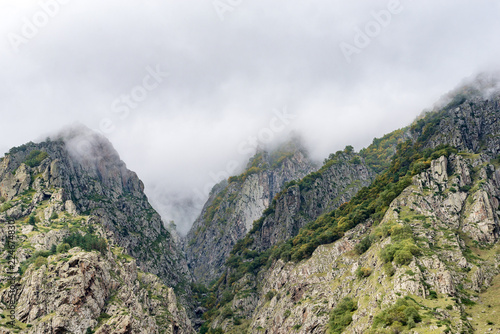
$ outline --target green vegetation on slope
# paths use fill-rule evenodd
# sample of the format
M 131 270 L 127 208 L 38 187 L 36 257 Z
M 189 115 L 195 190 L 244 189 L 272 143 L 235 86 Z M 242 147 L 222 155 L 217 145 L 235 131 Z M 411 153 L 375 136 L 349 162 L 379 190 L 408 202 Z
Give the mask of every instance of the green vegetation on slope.
M 58 245 L 53 244 L 50 251 L 38 251 L 26 260 L 21 263 L 19 268 L 19 272 L 22 276 L 29 266 L 34 263 L 36 269 L 40 268 L 42 265 L 47 264 L 47 256 L 58 254 L 65 253 L 74 247 L 79 247 L 88 252 L 95 250 L 103 254 L 106 252 L 107 248 L 106 240 L 95 235 L 88 233 L 84 235 L 75 232 L 66 238 Z
M 67 237 L 63 239 L 63 243 L 69 244 L 71 248 L 76 247 L 80 247 L 86 251 L 90 251 L 95 250 L 100 252 L 104 254 L 107 248 L 106 240 L 99 237 L 95 235 L 89 233 L 82 235 L 79 233 L 74 233 Z
M 212 203 L 207 209 L 203 217 L 206 222 L 210 222 L 212 221 L 214 217 L 216 212 L 220 209 L 220 205 L 224 199 L 228 191 L 228 187 L 226 186 L 222 191 L 218 193 Z
M 34 167 L 39 166 L 42 161 L 48 157 L 48 155 L 46 152 L 38 150 L 32 150 L 28 155 L 25 161 L 25 164 L 31 167 Z
M 288 186 L 298 184 L 301 191 L 306 191 L 313 188 L 314 184 L 317 179 L 321 178 L 324 173 L 332 166 L 338 164 L 344 163 L 346 159 L 350 159 L 350 162 L 354 164 L 359 164 L 360 160 L 358 156 L 354 154 L 352 146 L 348 146 L 342 151 L 338 151 L 334 154 L 330 154 L 329 158 L 325 160 L 323 166 L 317 171 L 309 174 L 299 181 L 292 181 Z
M 364 158 L 367 165 L 369 166 L 378 174 L 390 167 L 391 163 L 391 157 L 395 154 L 397 145 L 403 142 L 405 136 L 408 131 L 408 128 L 402 128 L 385 135 L 381 138 L 375 138 L 370 146 L 361 150 L 360 155 Z
M 330 315 L 329 326 L 328 334 L 341 334 L 344 330 L 352 321 L 352 316 L 353 312 L 357 310 L 357 303 L 352 300 L 353 299 L 348 298 L 344 298 L 343 300 L 339 302 L 337 306 L 333 309 Z
M 323 166 L 318 171 L 310 173 L 302 179 L 297 181 L 293 180 L 284 185 L 283 190 L 276 194 L 270 206 L 264 211 L 262 215 L 254 224 L 252 228 L 248 233 L 245 239 L 240 240 L 239 243 L 245 243 L 247 246 L 251 244 L 252 235 L 259 231 L 266 217 L 274 213 L 275 211 L 277 199 L 281 197 L 288 192 L 289 188 L 297 185 L 301 191 L 307 191 L 313 188 L 316 180 L 321 178 L 330 168 L 331 166 L 348 162 L 354 164 L 361 158 L 353 152 L 352 146 L 347 146 L 343 151 L 338 151 L 334 154 L 330 154 L 329 158 L 325 160 Z M 238 242 L 233 249 L 234 253 L 240 249 Z
M 405 188 L 411 184 L 411 178 L 430 166 L 430 161 L 444 155 L 456 152 L 452 147 L 440 147 L 434 150 L 427 149 L 421 152 L 419 143 L 414 145 L 409 141 L 398 145 L 398 152 L 394 158 L 390 169 L 377 177 L 373 184 L 360 190 L 351 201 L 342 205 L 337 209 L 321 216 L 316 220 L 303 227 L 295 237 L 288 241 L 271 249 L 261 253 L 247 249 L 253 240 L 250 234 L 236 244 L 226 264 L 233 269 L 229 280 L 231 284 L 247 273 L 256 274 L 263 265 L 269 264 L 274 260 L 280 258 L 286 261 L 298 261 L 308 258 L 319 245 L 331 243 L 341 238 L 345 232 L 362 222 L 372 219 L 376 225 L 380 222 L 390 204 Z M 404 262 L 403 258 L 412 250 L 405 241 L 401 241 L 401 250 L 399 258 Z M 261 217 L 255 224 L 254 230 L 260 229 Z M 394 257 L 398 250 L 394 250 Z
M 246 170 L 241 175 L 233 176 L 228 179 L 228 183 L 238 182 L 239 183 L 243 183 L 246 179 L 250 175 L 259 173 L 266 170 L 271 169 L 279 168 L 283 164 L 286 159 L 293 157 L 294 154 L 293 150 L 289 150 L 285 148 L 280 148 L 270 153 L 266 158 L 267 152 L 260 152 L 251 158 L 247 166 Z
M 222 294 L 232 296 L 232 286 L 247 274 L 256 275 L 264 266 L 269 267 L 275 260 L 280 258 L 286 261 L 298 261 L 309 258 L 319 245 L 331 243 L 340 238 L 348 231 L 360 223 L 371 220 L 375 226 L 379 224 L 388 209 L 391 202 L 406 188 L 411 184 L 412 177 L 429 168 L 432 160 L 458 152 L 455 148 L 443 145 L 431 149 L 431 138 L 438 132 L 438 128 L 445 114 L 448 107 L 440 111 L 427 114 L 421 119 L 413 123 L 410 128 L 400 129 L 377 140 L 360 154 L 368 165 L 379 175 L 371 185 L 360 190 L 351 201 L 342 205 L 337 209 L 325 214 L 302 228 L 297 235 L 289 240 L 263 252 L 256 251 L 253 244 L 262 227 L 265 218 L 274 212 L 276 201 L 266 210 L 261 218 L 254 222 L 253 228 L 244 239 L 238 241 L 226 263 L 229 269 L 209 291 L 210 303 L 205 304 L 210 311 L 205 314 L 206 323 L 205 328 L 210 328 L 210 320 L 215 318 L 221 309 L 232 298 L 221 298 Z M 355 253 L 362 254 L 369 248 L 376 238 L 391 236 L 392 244 L 381 251 L 379 255 L 386 263 L 387 271 L 394 271 L 392 264 L 404 265 L 422 252 L 411 234 L 407 233 L 408 225 L 403 223 L 392 226 L 380 226 L 356 248 Z M 291 182 L 288 186 L 312 187 L 317 176 L 314 173 L 300 181 Z M 419 319 L 410 309 L 409 316 L 403 322 L 399 322 L 394 325 L 411 326 Z M 401 142 L 407 135 L 414 139 Z M 324 164 L 333 163 L 334 159 L 327 159 Z M 393 151 L 396 144 L 396 153 L 391 157 Z M 407 308 L 413 305 L 399 305 Z M 390 311 L 385 319 L 390 319 Z M 335 158 L 334 154 L 329 158 Z
M 409 329 L 414 328 L 416 324 L 422 320 L 422 318 L 418 311 L 419 306 L 409 298 L 405 299 L 402 298 L 397 300 L 395 304 L 376 315 L 373 322 L 373 329 L 380 327 L 394 329 L 393 333 L 398 333 L 403 330 L 404 325 Z
M 391 221 L 378 227 L 375 232 L 376 236 L 383 238 L 391 236 L 391 244 L 382 249 L 380 256 L 384 263 L 389 263 L 393 262 L 398 265 L 407 265 L 412 261 L 413 257 L 421 254 L 421 249 L 416 245 L 411 227 L 408 225 L 400 223 L 396 223 Z

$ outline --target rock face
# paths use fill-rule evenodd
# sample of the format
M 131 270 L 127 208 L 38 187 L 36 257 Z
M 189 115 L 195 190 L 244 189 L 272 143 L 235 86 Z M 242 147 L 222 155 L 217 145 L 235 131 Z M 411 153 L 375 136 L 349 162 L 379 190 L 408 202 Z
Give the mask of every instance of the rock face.
M 0 247 L 2 251 L 0 266 L 0 296 L 2 313 L 9 314 L 8 305 L 14 305 L 15 324 L 7 317 L 2 317 L 0 324 L 2 333 L 157 333 L 195 333 L 185 309 L 176 301 L 188 299 L 190 278 L 184 259 L 158 215 L 152 208 L 143 192 L 143 186 L 136 174 L 128 170 L 108 141 L 84 129 L 75 129 L 57 139 L 37 144 L 30 143 L 11 150 L 0 162 Z M 172 287 L 181 294 L 177 297 Z
M 305 150 L 297 143 L 292 143 L 271 153 L 265 152 L 260 152 L 252 158 L 245 173 L 229 179 L 229 183 L 224 181 L 214 188 L 199 217 L 186 237 L 185 248 L 189 267 L 197 281 L 207 283 L 214 279 L 218 278 L 223 271 L 223 266 L 232 248 L 237 241 L 244 237 L 251 228 L 254 222 L 271 203 L 275 196 L 287 182 L 299 179 L 315 170 L 314 164 L 308 159 Z
M 262 251 L 267 249 L 296 235 L 301 227 L 317 218 L 323 213 L 332 211 L 348 201 L 363 187 L 367 186 L 373 181 L 375 174 L 364 162 L 361 157 L 353 153 L 339 152 L 334 156 L 317 172 L 309 175 L 302 180 L 288 187 L 278 195 L 272 207 L 262 219 L 260 223 L 261 227 L 252 234 L 254 242 L 254 249 Z
M 434 148 L 440 145 L 447 144 L 456 148 L 461 151 L 478 152 L 482 152 L 494 158 L 500 153 L 500 148 L 498 136 L 500 133 L 500 125 L 498 121 L 498 111 L 500 107 L 500 99 L 497 97 L 486 100 L 479 96 L 464 97 L 457 102 L 450 104 L 447 108 L 432 116 L 435 120 L 432 125 L 427 130 L 429 138 L 426 141 L 426 147 Z M 412 128 L 412 135 L 415 140 L 424 134 L 425 130 L 418 125 L 422 124 L 418 122 Z
M 31 324 L 30 328 L 20 332 L 27 333 L 57 333 L 61 332 L 84 333 L 90 328 L 99 333 L 194 333 L 184 310 L 179 308 L 173 290 L 164 286 L 156 276 L 138 271 L 135 260 L 121 260 L 111 254 L 106 257 L 94 252 L 84 252 L 78 248 L 73 248 L 67 253 L 48 256 L 48 263 L 37 269 L 32 265 L 20 280 L 20 290 L 17 299 L 16 319 L 22 323 Z M 10 302 L 7 288 L 1 295 L 2 301 Z
M 52 202 L 61 204 L 49 206 L 45 213 L 47 219 L 55 212 L 67 210 L 74 214 L 78 212 L 94 216 L 105 226 L 107 237 L 121 247 L 125 248 L 129 254 L 138 260 L 138 266 L 143 270 L 157 275 L 172 286 L 189 279 L 186 265 L 169 233 L 164 226 L 159 215 L 150 205 L 144 192 L 143 184 L 134 172 L 129 171 L 107 139 L 81 127 L 69 131 L 56 140 L 36 144 L 30 143 L 14 149 L 0 163 L 0 196 L 8 201 L 28 190 L 31 186 L 35 193 L 34 198 L 39 199 L 49 198 Z M 28 155 L 34 151 L 45 152 L 49 155 L 36 166 L 30 167 L 25 164 Z M 8 214 L 15 218 L 21 215 L 27 215 L 37 203 L 35 199 L 22 211 Z M 57 193 L 50 189 L 59 189 Z
M 440 321 L 448 318 L 447 325 L 442 328 L 443 332 L 459 333 L 473 328 L 474 324 L 464 316 L 468 311 L 466 301 L 470 298 L 479 303 L 477 293 L 487 288 L 494 277 L 500 273 L 499 236 L 500 212 L 497 208 L 500 200 L 500 167 L 491 163 L 485 156 L 473 157 L 453 155 L 448 158 L 442 157 L 433 161 L 430 169 L 414 177 L 412 185 L 407 188 L 392 203 L 379 226 L 371 226 L 370 222 L 359 225 L 335 243 L 318 247 L 310 259 L 298 263 L 277 261 L 267 270 L 261 271 L 256 279 L 245 277 L 235 284 L 236 296 L 226 307 L 232 311 L 233 317 L 229 319 L 219 315 L 211 326 L 221 328 L 227 333 L 260 333 L 263 327 L 270 333 L 323 333 L 327 331 L 331 312 L 345 296 L 355 300 L 358 309 L 352 314 L 352 321 L 343 332 L 348 333 L 371 333 L 374 318 L 400 299 L 409 296 L 419 304 L 423 319 L 414 330 L 439 328 Z M 396 260 L 386 263 L 381 256 L 383 249 L 395 243 L 391 236 L 381 231 L 400 228 L 409 227 L 411 238 L 420 251 L 406 263 L 399 265 Z M 353 249 L 367 234 L 378 238 L 365 253 L 358 255 Z M 492 247 L 492 255 L 479 252 L 480 247 Z M 422 313 L 438 305 L 442 305 L 426 317 Z M 361 267 L 366 269 L 367 276 L 358 273 Z M 231 319 L 249 319 L 235 322 Z

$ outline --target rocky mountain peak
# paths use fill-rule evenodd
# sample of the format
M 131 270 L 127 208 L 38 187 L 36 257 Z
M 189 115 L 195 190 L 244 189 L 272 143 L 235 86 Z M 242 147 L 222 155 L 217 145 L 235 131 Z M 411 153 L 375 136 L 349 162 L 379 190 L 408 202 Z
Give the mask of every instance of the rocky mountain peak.
M 75 214 L 83 214 L 94 217 L 104 228 L 110 240 L 120 246 L 137 259 L 139 267 L 146 271 L 156 274 L 168 284 L 174 286 L 182 281 L 190 279 L 176 245 L 157 212 L 152 208 L 145 195 L 143 183 L 134 172 L 128 170 L 111 143 L 104 137 L 82 126 L 77 126 L 66 129 L 52 138 L 40 143 L 30 143 L 11 149 L 0 163 L 0 196 L 6 201 L 10 201 L 26 192 L 35 191 L 35 197 L 41 200 L 45 198 L 54 198 L 54 202 L 62 201 L 62 206 L 54 205 L 47 208 L 46 216 L 65 211 L 66 207 L 71 207 Z M 21 210 L 21 206 L 12 209 L 6 213 L 13 218 L 17 218 L 28 215 L 36 208 L 37 203 L 35 200 L 30 206 Z
M 260 150 L 250 159 L 246 169 L 242 174 L 234 176 L 220 183 L 213 188 L 209 198 L 202 211 L 186 238 L 185 248 L 189 265 L 195 277 L 203 282 L 207 282 L 215 278 L 221 273 L 222 267 L 233 245 L 239 240 L 244 237 L 251 228 L 253 223 L 271 203 L 274 197 L 288 181 L 298 180 L 316 169 L 315 164 L 309 160 L 306 150 L 294 139 L 272 150 Z
M 124 164 L 120 159 L 118 152 L 114 148 L 111 143 L 107 138 L 83 125 L 74 125 L 76 126 L 69 127 L 58 133 L 52 140 L 60 140 L 64 142 L 69 153 L 76 159 L 83 163 L 87 163 L 88 161 L 103 160 L 116 163 L 117 164 Z
M 177 299 L 187 306 L 190 277 L 183 258 L 159 216 L 149 203 L 143 191 L 143 186 L 136 174 L 128 169 L 108 140 L 84 127 L 72 127 L 41 143 L 30 143 L 11 149 L 0 161 L 0 237 L 1 259 L 9 259 L 12 266 L 8 273 L 4 260 L 0 266 L 0 297 L 2 305 L 17 304 L 15 326 L 5 324 L 5 316 L 0 322 L 3 333 L 109 333 L 114 332 L 133 333 L 147 331 L 153 333 L 194 333 L 184 307 L 179 306 Z M 7 224 L 15 228 L 14 244 L 6 228 Z

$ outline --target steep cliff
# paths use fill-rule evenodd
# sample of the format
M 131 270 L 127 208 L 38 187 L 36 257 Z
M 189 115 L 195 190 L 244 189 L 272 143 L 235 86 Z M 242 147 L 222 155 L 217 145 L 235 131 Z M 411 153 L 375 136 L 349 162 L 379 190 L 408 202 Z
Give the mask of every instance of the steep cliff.
M 278 195 L 264 215 L 256 224 L 249 236 L 253 241 L 253 250 L 263 251 L 296 235 L 301 227 L 320 216 L 323 212 L 329 212 L 351 199 L 361 188 L 370 185 L 376 174 L 366 165 L 360 156 L 352 152 L 350 147 L 345 150 L 338 152 L 330 157 L 319 171 L 310 174 L 298 181 L 289 183 L 286 188 Z
M 37 144 L 31 143 L 12 149 L 0 162 L 0 245 L 2 252 L 0 263 L 0 293 L 2 313 L 0 324 L 2 333 L 90 333 L 194 333 L 184 308 L 178 302 L 173 287 L 186 299 L 186 289 L 181 290 L 190 279 L 181 255 L 158 215 L 149 204 L 143 192 L 143 186 L 136 174 L 128 170 L 108 141 L 86 129 L 78 128 L 64 134 L 57 138 Z M 11 323 L 10 314 L 14 316 L 16 322 Z
M 214 279 L 218 278 L 223 271 L 223 265 L 235 243 L 246 235 L 252 226 L 253 222 L 261 216 L 263 211 L 269 206 L 275 196 L 287 182 L 301 178 L 313 171 L 316 167 L 309 159 L 305 150 L 299 142 L 295 140 L 271 152 L 262 151 L 257 153 L 250 161 L 245 172 L 241 175 L 232 177 L 227 181 L 223 181 L 213 189 L 208 200 L 187 236 L 185 249 L 189 266 L 197 281 L 207 283 Z
M 131 255 L 138 260 L 139 267 L 143 270 L 157 275 L 169 284 L 174 285 L 184 282 L 188 276 L 185 263 L 170 235 L 164 226 L 159 215 L 150 205 L 144 192 L 144 186 L 135 173 L 128 170 L 108 140 L 85 128 L 78 127 L 67 131 L 54 140 L 50 140 L 37 144 L 30 143 L 13 149 L 0 161 L 0 196 L 8 202 L 25 191 L 35 191 L 35 198 L 44 198 L 52 196 L 51 189 L 60 189 L 59 196 L 64 205 L 60 206 L 49 206 L 44 214 L 47 219 L 55 212 L 65 209 L 95 217 L 105 226 L 107 236 Z M 8 214 L 15 218 L 29 214 L 34 207 L 33 202 L 25 208 L 19 208 Z M 47 156 L 38 163 L 37 159 Z

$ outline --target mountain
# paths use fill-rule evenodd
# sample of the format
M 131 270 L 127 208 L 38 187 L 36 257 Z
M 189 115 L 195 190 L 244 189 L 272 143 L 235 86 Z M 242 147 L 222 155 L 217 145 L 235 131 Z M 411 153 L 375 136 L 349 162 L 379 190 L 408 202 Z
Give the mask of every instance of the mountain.
M 311 161 L 300 141 L 296 139 L 275 149 L 258 151 L 243 173 L 217 184 L 185 239 L 170 231 L 150 204 L 138 175 L 128 169 L 108 140 L 83 127 L 74 127 L 44 141 L 12 148 L 0 161 L 0 333 L 167 333 L 171 334 L 272 333 L 500 333 L 497 316 L 500 312 L 500 76 L 483 74 L 446 94 L 431 111 L 424 112 L 410 125 L 385 135 L 357 153 L 351 146 L 330 155 L 319 168 Z
M 496 86 L 487 80 L 477 80 L 458 88 L 447 96 L 445 104 L 423 115 L 410 126 L 376 140 L 358 155 L 351 151 L 337 153 L 320 170 L 287 187 L 277 196 L 276 201 L 254 225 L 252 231 L 234 247 L 226 264 L 226 270 L 208 292 L 205 302 L 207 309 L 202 333 L 435 333 L 480 333 L 500 331 L 494 315 L 500 311 L 497 292 L 500 287 L 500 124 L 500 94 L 486 87 Z M 359 169 L 352 179 L 365 175 L 368 185 L 353 194 L 348 202 L 329 206 L 323 203 L 333 203 L 328 186 L 341 192 L 333 182 L 339 178 L 325 178 L 325 172 L 333 165 L 355 162 L 343 157 L 351 153 Z M 303 194 L 317 194 L 312 201 L 325 210 L 300 210 L 307 197 Z
M 315 170 L 315 165 L 309 158 L 299 139 L 296 138 L 270 152 L 262 150 L 255 155 L 249 162 L 245 172 L 228 180 L 223 181 L 214 187 L 200 215 L 193 225 L 186 238 L 185 249 L 189 266 L 197 282 L 207 283 L 217 278 L 221 275 L 224 263 L 236 242 L 244 237 L 251 228 L 253 223 L 270 204 L 275 196 L 287 182 L 299 179 Z
M 30 143 L 12 149 L 0 160 L 0 218 L 2 225 L 0 240 L 3 251 L 1 265 L 1 299 L 4 305 L 15 304 L 15 324 L 9 324 L 9 317 L 2 316 L 0 325 L 4 333 L 18 332 L 27 333 L 153 333 L 193 333 L 192 327 L 185 310 L 176 300 L 188 298 L 190 278 L 184 258 L 144 193 L 143 185 L 135 173 L 128 170 L 109 141 L 85 128 L 77 127 L 38 144 Z
M 330 211 L 349 201 L 361 188 L 369 185 L 376 175 L 365 163 L 362 157 L 352 152 L 352 147 L 348 147 L 344 150 L 330 156 L 320 170 L 310 174 L 298 181 L 289 183 L 285 189 L 277 195 L 271 206 L 255 224 L 248 236 L 255 245 L 255 250 L 263 251 L 296 235 L 301 227 L 307 223 L 319 217 L 322 213 Z M 242 243 L 249 243 L 245 239 Z
M 500 287 L 498 278 L 500 259 L 498 255 L 500 182 L 500 163 L 479 159 L 464 154 L 438 158 L 432 161 L 429 169 L 416 175 L 409 186 L 393 201 L 380 223 L 365 222 L 348 231 L 336 242 L 319 246 L 308 259 L 297 263 L 278 260 L 259 275 L 258 284 L 240 286 L 232 303 L 232 316 L 228 317 L 225 308 L 213 324 L 229 330 L 241 313 L 249 312 L 248 320 L 235 322 L 245 324 L 248 333 L 258 333 L 261 327 L 273 333 L 286 333 L 294 330 L 299 333 L 323 333 L 329 328 L 337 328 L 346 333 L 404 332 L 414 326 L 416 332 L 459 333 L 474 329 L 479 333 L 486 333 L 495 321 L 493 312 L 499 312 L 498 295 L 490 297 L 490 290 L 496 291 Z M 244 297 L 252 287 L 257 290 L 253 297 Z M 351 318 L 348 322 L 338 318 L 346 315 Z M 364 240 L 370 240 L 371 245 L 363 245 Z M 232 332 L 245 332 L 241 328 Z

